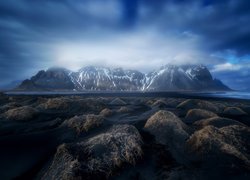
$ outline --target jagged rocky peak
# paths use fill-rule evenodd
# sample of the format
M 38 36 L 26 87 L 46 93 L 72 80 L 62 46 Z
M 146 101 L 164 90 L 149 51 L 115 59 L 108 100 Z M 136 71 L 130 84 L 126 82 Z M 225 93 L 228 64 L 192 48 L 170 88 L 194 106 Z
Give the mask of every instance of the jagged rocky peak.
M 117 68 L 113 69 L 104 67 L 86 66 L 88 67 L 81 68 L 78 72 L 73 72 L 69 74 L 70 77 L 72 81 L 76 86 L 76 89 L 99 90 L 139 90 L 140 86 L 141 86 L 140 82 L 144 77 L 144 75 L 138 71 L 132 70 L 125 70 L 121 68 Z
M 209 71 L 206 66 L 202 65 L 177 65 L 167 64 L 169 65 L 162 66 L 160 69 L 161 72 L 168 72 L 172 73 L 176 72 L 180 72 L 184 73 L 191 78 L 196 78 L 198 80 L 213 80 L 211 73 Z
M 96 66 L 89 66 L 81 68 L 78 72 L 73 72 L 63 68 L 51 68 L 46 71 L 40 71 L 29 80 L 25 80 L 18 88 L 23 90 L 34 89 L 65 89 L 88 90 L 124 90 L 128 91 L 135 90 L 151 91 L 174 90 L 230 90 L 221 81 L 214 79 L 208 69 L 202 65 L 183 65 L 179 66 L 169 64 L 147 74 L 145 74 L 135 70 L 125 70 L 121 68 L 112 68 Z
M 36 75 L 32 77 L 31 80 L 33 77 L 34 81 L 35 79 L 46 78 L 50 78 L 61 79 L 68 78 L 68 74 L 70 71 L 64 68 L 60 68 L 54 67 L 53 68 L 49 68 L 49 69 L 45 71 L 43 70 L 39 71 Z
M 43 70 L 40 71 L 34 76 L 29 80 L 28 79 L 22 82 L 20 86 L 19 85 L 19 89 L 63 89 L 74 89 L 74 85 L 69 76 L 69 73 L 70 71 L 64 68 L 60 68 L 52 67 L 54 68 L 49 68 L 49 69 L 45 71 Z

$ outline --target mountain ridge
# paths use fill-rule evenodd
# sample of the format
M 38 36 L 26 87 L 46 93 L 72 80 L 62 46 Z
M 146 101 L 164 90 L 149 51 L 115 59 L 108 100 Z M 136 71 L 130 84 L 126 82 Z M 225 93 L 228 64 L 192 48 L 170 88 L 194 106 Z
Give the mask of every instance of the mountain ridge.
M 231 90 L 219 80 L 213 78 L 206 66 L 200 65 L 182 65 L 180 66 L 168 64 L 160 68 L 149 73 L 145 73 L 135 70 L 128 70 L 121 68 L 113 68 L 97 66 L 87 66 L 82 68 L 77 71 L 73 71 L 63 68 L 50 68 L 45 71 L 43 69 L 29 79 L 24 80 L 15 90 L 77 90 L 81 91 L 84 90 L 103 91 L 107 90 L 122 91 L 153 91 L 176 90 Z

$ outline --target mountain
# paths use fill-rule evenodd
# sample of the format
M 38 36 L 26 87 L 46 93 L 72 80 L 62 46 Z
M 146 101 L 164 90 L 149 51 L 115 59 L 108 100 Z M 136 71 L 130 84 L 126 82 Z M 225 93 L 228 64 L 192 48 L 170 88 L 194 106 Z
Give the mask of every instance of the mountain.
M 69 73 L 71 73 L 72 72 L 68 70 L 63 68 L 51 68 L 46 71 L 42 70 L 40 71 L 34 76 L 30 79 L 24 80 L 18 87 L 18 89 L 29 90 L 45 90 L 56 89 L 54 90 L 60 89 L 71 90 L 75 88 L 75 86 L 70 77 L 69 78 Z
M 166 65 L 155 71 L 145 74 L 135 70 L 125 70 L 121 68 L 116 68 L 114 69 L 103 67 L 88 66 L 83 68 L 76 72 L 71 71 L 63 68 L 51 68 L 46 71 L 40 71 L 30 79 L 25 80 L 15 89 L 20 90 L 106 90 L 129 91 L 153 91 L 176 90 L 231 90 L 218 79 L 213 79 L 212 75 L 206 67 L 202 65 L 184 65 L 180 66 L 172 65 Z
M 166 65 L 157 70 L 146 75 L 145 81 L 143 89 L 148 90 L 228 90 L 229 88 L 223 84 L 220 80 L 214 79 L 209 71 L 205 66 L 199 65 L 184 65 L 180 66 L 170 65 Z
M 141 89 L 144 76 L 141 72 L 133 70 L 123 70 L 122 68 L 110 69 L 111 68 L 97 67 L 89 66 L 79 70 L 78 72 L 73 72 L 69 73 L 69 76 L 74 84 L 75 85 L 75 89 L 86 90 L 84 89 L 91 90 L 139 90 Z

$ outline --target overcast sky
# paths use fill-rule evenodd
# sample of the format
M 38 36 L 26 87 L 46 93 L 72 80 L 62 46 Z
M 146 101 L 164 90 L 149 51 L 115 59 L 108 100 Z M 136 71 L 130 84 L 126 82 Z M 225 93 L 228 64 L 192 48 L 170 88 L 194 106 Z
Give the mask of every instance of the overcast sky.
M 87 65 L 93 65 L 129 68 L 147 72 L 168 63 L 177 64 L 203 64 L 208 66 L 214 77 L 219 78 L 232 88 L 239 89 L 250 88 L 250 1 L 246 0 L 130 0 L 7 0 L 0 2 L 0 70 L 1 84 L 30 77 L 39 70 L 48 68 L 52 66 L 61 66 L 75 70 Z

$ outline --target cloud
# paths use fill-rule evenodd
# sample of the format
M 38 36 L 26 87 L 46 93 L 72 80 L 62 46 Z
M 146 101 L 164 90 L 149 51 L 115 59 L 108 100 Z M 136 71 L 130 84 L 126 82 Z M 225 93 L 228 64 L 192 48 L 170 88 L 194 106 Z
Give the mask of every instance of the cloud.
M 170 35 L 166 38 L 163 39 L 161 35 L 156 34 L 153 30 L 145 31 L 140 30 L 128 34 L 123 32 L 120 34 L 109 36 L 98 40 L 94 42 L 90 41 L 86 41 L 86 39 L 74 41 L 64 41 L 54 45 L 55 47 L 54 54 L 55 64 L 59 64 L 72 69 L 76 69 L 88 65 L 102 65 L 138 69 L 146 71 L 150 71 L 153 68 L 158 68 L 163 65 L 168 63 L 175 64 L 187 64 L 185 63 L 196 64 L 209 59 L 211 60 L 210 62 L 215 59 L 208 56 L 203 50 L 199 48 L 199 40 L 190 35 L 186 36 L 186 33 L 182 34 L 178 37 L 174 37 Z
M 245 88 L 250 88 L 249 81 L 250 83 L 250 62 L 248 61 L 244 62 L 242 62 L 237 64 L 227 63 L 215 65 L 214 66 L 211 71 L 215 77 L 220 79 L 230 87 L 233 89 L 238 90 L 247 89 Z
M 202 37 L 204 41 L 204 46 L 210 50 L 215 51 L 222 51 L 228 49 L 235 49 L 240 54 L 249 53 L 250 47 L 249 41 L 250 35 L 249 36 L 250 25 L 248 22 L 250 17 L 249 8 L 250 2 L 242 0 L 230 0 L 228 1 L 210 1 L 210 3 L 205 3 L 205 1 L 182 1 L 182 3 L 176 3 L 176 1 L 161 1 L 161 6 L 152 6 L 152 3 L 147 3 L 141 6 L 141 20 L 140 18 L 141 23 L 158 27 L 162 31 L 176 30 L 183 31 L 188 30 Z
M 219 64 L 214 66 L 214 68 L 210 71 L 214 72 L 229 71 L 237 71 L 243 68 L 242 65 L 236 64 L 237 65 L 229 63 L 225 63 L 223 64 Z
M 229 78 L 229 72 L 237 72 L 244 69 L 244 73 L 249 67 L 242 68 L 250 59 L 238 58 L 236 62 L 229 56 L 238 57 L 248 56 L 250 52 L 250 26 L 249 22 L 250 16 L 250 2 L 243 0 L 230 0 L 210 1 L 204 0 L 200 1 L 192 0 L 106 0 L 21 0 L 17 1 L 1 1 L 0 6 L 0 74 L 3 82 L 22 78 L 26 78 L 39 69 L 43 69 L 53 66 L 63 65 L 70 68 L 75 69 L 85 65 L 96 65 L 119 66 L 146 71 L 168 63 L 182 64 L 187 63 L 196 63 L 209 65 L 215 74 L 227 81 L 226 71 Z M 243 77 L 239 72 L 239 77 Z

